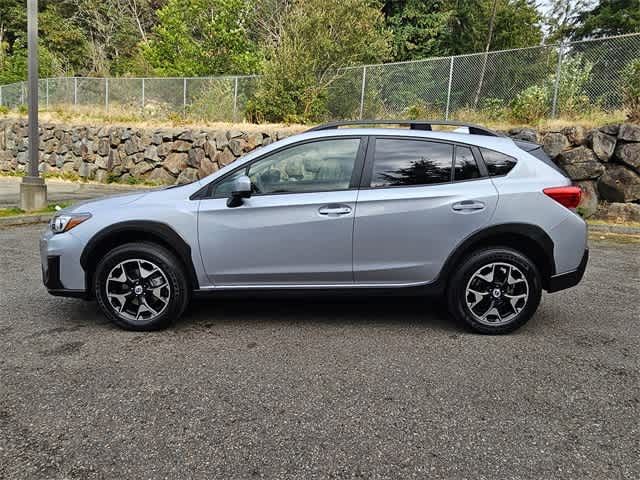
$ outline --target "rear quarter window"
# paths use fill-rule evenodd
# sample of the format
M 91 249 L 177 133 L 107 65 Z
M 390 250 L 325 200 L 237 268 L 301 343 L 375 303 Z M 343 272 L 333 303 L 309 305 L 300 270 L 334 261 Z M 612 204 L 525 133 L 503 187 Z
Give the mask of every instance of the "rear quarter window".
M 502 176 L 508 174 L 516 164 L 517 160 L 512 157 L 499 152 L 483 148 L 479 148 L 490 177 L 491 176 Z

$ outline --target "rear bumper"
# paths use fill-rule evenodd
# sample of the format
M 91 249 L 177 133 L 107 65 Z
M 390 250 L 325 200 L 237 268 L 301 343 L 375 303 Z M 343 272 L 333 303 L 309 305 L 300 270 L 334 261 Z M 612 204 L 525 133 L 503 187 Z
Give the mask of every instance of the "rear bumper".
M 589 255 L 589 249 L 587 248 L 584 252 L 582 259 L 577 269 L 572 271 L 552 276 L 549 279 L 547 291 L 551 293 L 570 288 L 576 285 L 581 281 L 587 266 Z

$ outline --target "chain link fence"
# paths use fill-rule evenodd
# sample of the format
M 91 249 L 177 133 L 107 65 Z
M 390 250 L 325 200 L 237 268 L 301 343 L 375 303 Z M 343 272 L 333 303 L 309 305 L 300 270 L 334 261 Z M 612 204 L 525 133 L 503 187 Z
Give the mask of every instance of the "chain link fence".
M 404 62 L 346 68 L 339 70 L 327 93 L 327 119 L 390 118 L 455 118 L 467 112 L 482 112 L 489 116 L 498 116 L 507 109 L 535 110 L 535 114 L 540 118 L 570 115 L 595 109 L 606 112 L 622 109 L 622 71 L 632 61 L 640 58 L 640 33 L 586 41 Z M 246 107 L 260 81 L 259 75 L 192 78 L 98 78 L 78 77 L 41 79 L 39 86 L 40 108 L 49 110 L 83 108 L 107 112 L 125 112 L 152 118 L 178 114 L 209 121 L 243 121 L 246 117 Z M 16 109 L 27 103 L 28 97 L 26 82 L 0 86 L 0 105 Z

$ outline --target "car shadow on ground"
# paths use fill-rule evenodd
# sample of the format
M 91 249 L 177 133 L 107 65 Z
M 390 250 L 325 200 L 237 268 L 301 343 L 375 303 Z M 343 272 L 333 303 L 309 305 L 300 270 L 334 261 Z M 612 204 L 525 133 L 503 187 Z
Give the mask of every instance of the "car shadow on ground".
M 417 297 L 387 296 L 319 296 L 315 295 L 311 297 L 297 296 L 275 298 L 260 296 L 233 296 L 194 298 L 181 320 L 177 322 L 174 328 L 197 327 L 209 327 L 216 323 L 240 322 L 249 323 L 291 323 L 308 322 L 325 325 L 356 324 L 370 324 L 395 326 L 420 325 L 441 330 L 462 332 L 463 328 L 452 320 L 442 300 Z

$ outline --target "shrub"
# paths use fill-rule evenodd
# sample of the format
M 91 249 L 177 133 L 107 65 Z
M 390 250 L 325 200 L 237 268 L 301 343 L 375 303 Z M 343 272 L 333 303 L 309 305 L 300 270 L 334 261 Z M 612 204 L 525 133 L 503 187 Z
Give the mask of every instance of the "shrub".
M 585 89 L 589 81 L 593 67 L 593 63 L 584 59 L 582 55 L 578 54 L 563 60 L 560 81 L 558 87 L 557 112 L 562 115 L 567 116 L 575 116 L 582 113 L 588 113 L 591 109 L 591 102 L 589 98 L 586 94 Z M 555 75 L 551 75 L 547 80 L 545 87 L 547 89 L 549 98 L 552 98 L 553 93 L 555 86 Z
M 511 105 L 511 116 L 515 121 L 525 123 L 532 123 L 546 116 L 549 112 L 550 99 L 548 89 L 542 86 L 533 85 L 524 90 L 517 95 Z
M 280 28 L 279 41 L 268 49 L 267 56 L 255 95 L 247 104 L 247 115 L 252 121 L 289 122 L 302 123 L 320 121 L 329 116 L 329 93 L 334 84 L 346 76 L 346 70 L 339 70 L 340 66 L 375 62 L 383 60 L 389 52 L 389 34 L 384 28 L 384 17 L 375 5 L 357 0 L 295 0 L 291 5 Z
M 630 121 L 640 122 L 640 59 L 635 59 L 628 64 L 622 72 L 622 81 L 623 103 L 625 110 L 627 110 L 627 115 Z

